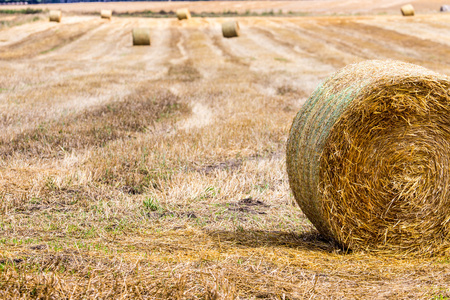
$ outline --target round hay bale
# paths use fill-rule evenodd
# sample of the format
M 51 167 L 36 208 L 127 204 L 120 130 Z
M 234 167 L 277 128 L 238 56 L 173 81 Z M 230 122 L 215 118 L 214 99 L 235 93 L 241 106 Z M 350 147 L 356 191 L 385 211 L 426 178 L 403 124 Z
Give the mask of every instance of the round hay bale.
M 450 5 L 443 5 L 442 7 L 441 5 L 440 11 L 443 12 L 449 12 L 450 10 Z
M 111 20 L 112 16 L 112 11 L 110 10 L 101 10 L 100 14 L 102 19 L 106 19 Z
M 414 11 L 414 7 L 410 4 L 406 4 L 408 5 L 405 5 L 401 7 L 401 11 L 403 16 L 414 16 L 415 12 Z
M 322 235 L 335 241 L 346 249 L 382 251 L 431 255 L 450 250 L 450 92 L 450 78 L 415 65 L 394 61 L 368 61 L 350 65 L 334 74 L 318 87 L 294 119 L 288 139 L 286 160 L 290 186 L 297 202 L 305 214 Z
M 239 25 L 237 21 L 227 21 L 222 24 L 222 32 L 224 37 L 229 38 L 234 37 L 238 37 L 240 34 L 240 30 Z
M 176 12 L 176 13 L 178 20 L 180 20 L 187 19 L 187 20 L 191 18 L 191 15 L 189 10 L 185 8 L 183 9 L 178 9 Z
M 150 29 L 148 28 L 134 28 L 132 32 L 133 44 L 134 46 L 147 45 L 151 45 L 150 36 Z
M 62 14 L 60 10 L 50 10 L 49 15 L 49 21 L 52 22 L 61 22 Z

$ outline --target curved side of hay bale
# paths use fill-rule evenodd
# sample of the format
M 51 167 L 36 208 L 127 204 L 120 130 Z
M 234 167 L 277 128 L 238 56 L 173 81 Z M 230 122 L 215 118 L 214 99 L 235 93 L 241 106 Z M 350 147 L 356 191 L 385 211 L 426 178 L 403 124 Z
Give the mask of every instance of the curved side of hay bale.
M 132 32 L 133 44 L 134 46 L 151 45 L 150 34 L 150 29 L 148 28 L 134 28 Z
M 189 10 L 187 9 L 178 9 L 176 12 L 176 13 L 178 20 L 189 19 L 191 18 L 191 15 Z
M 49 15 L 49 21 L 52 22 L 61 22 L 62 15 L 61 11 L 57 10 L 50 10 Z
M 240 34 L 240 30 L 239 25 L 237 21 L 227 21 L 222 24 L 222 32 L 224 37 L 229 38 L 234 37 L 238 37 Z
M 414 16 L 415 12 L 414 11 L 414 7 L 410 4 L 406 4 L 408 5 L 405 5 L 401 7 L 401 11 L 403 16 Z
M 110 10 L 101 10 L 100 15 L 102 19 L 106 19 L 111 20 L 112 16 L 112 11 Z
M 443 12 L 449 12 L 450 10 L 450 5 L 443 5 L 442 7 L 441 5 L 440 11 Z
M 286 160 L 289 182 L 295 198 L 301 209 L 322 235 L 337 242 L 345 248 L 371 250 L 432 254 L 450 250 L 450 117 L 450 78 L 435 73 L 419 66 L 393 61 L 369 61 L 348 66 L 335 74 L 318 87 L 294 119 L 288 139 Z

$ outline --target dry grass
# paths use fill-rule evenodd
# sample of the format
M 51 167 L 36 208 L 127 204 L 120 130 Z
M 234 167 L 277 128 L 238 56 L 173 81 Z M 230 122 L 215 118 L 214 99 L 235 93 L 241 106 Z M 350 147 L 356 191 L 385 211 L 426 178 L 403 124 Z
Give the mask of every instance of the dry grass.
M 170 3 L 158 2 L 148 2 L 144 3 L 138 2 L 114 3 L 81 3 L 59 4 L 45 4 L 21 6 L 13 6 L 17 9 L 22 9 L 30 7 L 37 9 L 61 9 L 67 11 L 79 13 L 96 13 L 101 9 L 110 9 L 120 13 L 131 13 L 147 11 L 158 12 L 162 10 L 169 11 L 175 11 L 182 8 L 187 8 L 196 13 L 209 12 L 221 13 L 226 12 L 237 12 L 241 13 L 252 12 L 272 14 L 280 10 L 286 13 L 296 13 L 318 15 L 325 15 L 342 14 L 346 15 L 361 14 L 374 14 L 387 13 L 396 15 L 400 14 L 399 9 L 402 5 L 412 2 L 407 0 L 386 0 L 353 2 L 343 2 L 340 0 L 328 0 L 326 7 L 319 1 L 223 1 L 219 4 L 208 1 L 187 1 L 179 2 L 175 1 Z M 442 4 L 442 0 L 415 0 L 412 4 L 422 13 L 434 13 L 438 12 Z
M 59 25 L 62 33 L 51 45 L 65 45 L 46 53 L 34 53 L 31 49 L 46 50 L 36 39 L 22 38 L 17 46 L 0 46 L 0 52 L 9 55 L 0 61 L 1 152 L 0 171 L 0 298 L 65 298 L 236 299 L 372 298 L 435 298 L 449 296 L 449 257 L 422 258 L 379 256 L 364 252 L 344 253 L 332 243 L 323 240 L 294 203 L 285 171 L 285 145 L 292 118 L 320 80 L 345 63 L 362 60 L 362 46 L 372 34 L 344 24 L 338 38 L 319 33 L 323 27 L 341 28 L 337 21 L 360 22 L 359 18 L 238 19 L 243 35 L 238 39 L 223 39 L 220 30 L 223 19 L 191 19 L 189 23 L 167 20 L 113 18 L 112 22 L 101 22 L 96 16 L 81 22 L 77 16 L 65 16 Z M 151 47 L 132 47 L 130 29 L 142 26 L 154 28 Z M 408 42 L 417 41 L 416 57 L 403 50 L 412 48 L 390 35 L 384 38 L 397 45 L 393 53 L 406 60 L 418 58 L 425 49 L 418 38 L 409 37 Z M 447 65 L 440 57 L 423 56 L 424 65 L 439 66 L 441 72 L 448 73 Z M 36 23 L 36 36 L 46 36 L 47 20 Z M 348 32 L 357 40 L 353 48 L 342 39 Z M 371 56 L 385 45 L 380 42 L 379 48 L 369 48 L 363 55 Z M 379 24 L 390 21 L 381 17 Z M 407 22 L 401 17 L 393 21 Z
M 70 24 L 66 24 L 40 32 L 32 34 L 23 40 L 8 46 L 4 47 L 0 50 L 0 60 L 8 60 L 24 58 L 28 58 L 53 51 L 69 43 L 74 41 L 94 28 L 98 25 L 93 22 L 79 23 L 77 27 Z

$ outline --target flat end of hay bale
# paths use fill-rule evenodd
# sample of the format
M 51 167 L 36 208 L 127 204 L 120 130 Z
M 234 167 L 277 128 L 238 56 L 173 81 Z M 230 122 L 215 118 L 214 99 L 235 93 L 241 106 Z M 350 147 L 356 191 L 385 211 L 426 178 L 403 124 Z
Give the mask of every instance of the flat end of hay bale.
M 63 13 L 59 10 L 50 10 L 49 15 L 49 21 L 52 22 L 61 22 L 62 14 Z
M 222 24 L 222 32 L 224 37 L 227 38 L 238 37 L 240 34 L 240 29 L 239 25 L 237 21 L 227 21 Z
M 414 16 L 415 14 L 414 7 L 410 4 L 408 4 L 401 7 L 401 12 L 403 16 Z
M 142 27 L 144 28 L 134 28 L 132 31 L 133 46 L 147 46 L 151 45 L 150 34 L 150 28 Z
M 345 248 L 356 250 L 383 251 L 391 253 L 409 253 L 426 256 L 450 253 L 450 117 L 450 78 L 415 65 L 394 61 L 368 61 L 348 66 L 328 78 L 312 95 L 294 119 L 287 144 L 286 162 L 290 185 L 297 202 L 307 217 L 324 236 L 337 242 Z
M 178 9 L 176 12 L 176 13 L 178 20 L 185 20 L 183 19 L 189 20 L 191 17 L 190 11 L 188 9 L 184 8 L 185 9 Z
M 112 11 L 110 10 L 101 10 L 100 15 L 102 19 L 106 19 L 111 20 L 112 16 Z

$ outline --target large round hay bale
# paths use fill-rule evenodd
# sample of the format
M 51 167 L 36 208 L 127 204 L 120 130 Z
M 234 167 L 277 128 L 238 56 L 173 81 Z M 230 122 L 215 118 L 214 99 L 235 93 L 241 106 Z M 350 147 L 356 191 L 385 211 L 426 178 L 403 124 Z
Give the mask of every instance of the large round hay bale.
M 443 5 L 442 7 L 441 5 L 440 11 L 443 12 L 449 12 L 450 10 L 450 5 Z
M 52 22 L 61 22 L 62 14 L 60 10 L 50 10 L 49 15 L 49 21 Z
M 101 10 L 100 15 L 102 19 L 106 19 L 111 20 L 112 16 L 112 11 L 110 10 Z
M 401 11 L 403 16 L 414 16 L 415 12 L 414 11 L 414 7 L 410 4 L 406 4 L 408 5 L 405 5 L 401 7 Z
M 189 10 L 185 8 L 183 9 L 178 9 L 176 12 L 176 13 L 178 20 L 189 19 L 191 18 L 191 15 Z
M 224 37 L 229 38 L 234 37 L 238 37 L 240 34 L 240 30 L 239 25 L 237 21 L 227 21 L 222 24 L 222 32 Z
M 134 28 L 132 32 L 133 44 L 134 46 L 147 45 L 151 45 L 150 34 L 150 29 L 148 28 Z
M 434 254 L 450 250 L 450 78 L 415 65 L 393 61 L 367 61 L 346 67 L 330 77 L 318 87 L 294 119 L 287 144 L 287 169 L 290 185 L 295 198 L 301 209 L 322 235 L 335 241 L 345 248 L 356 250 L 372 250 Z

